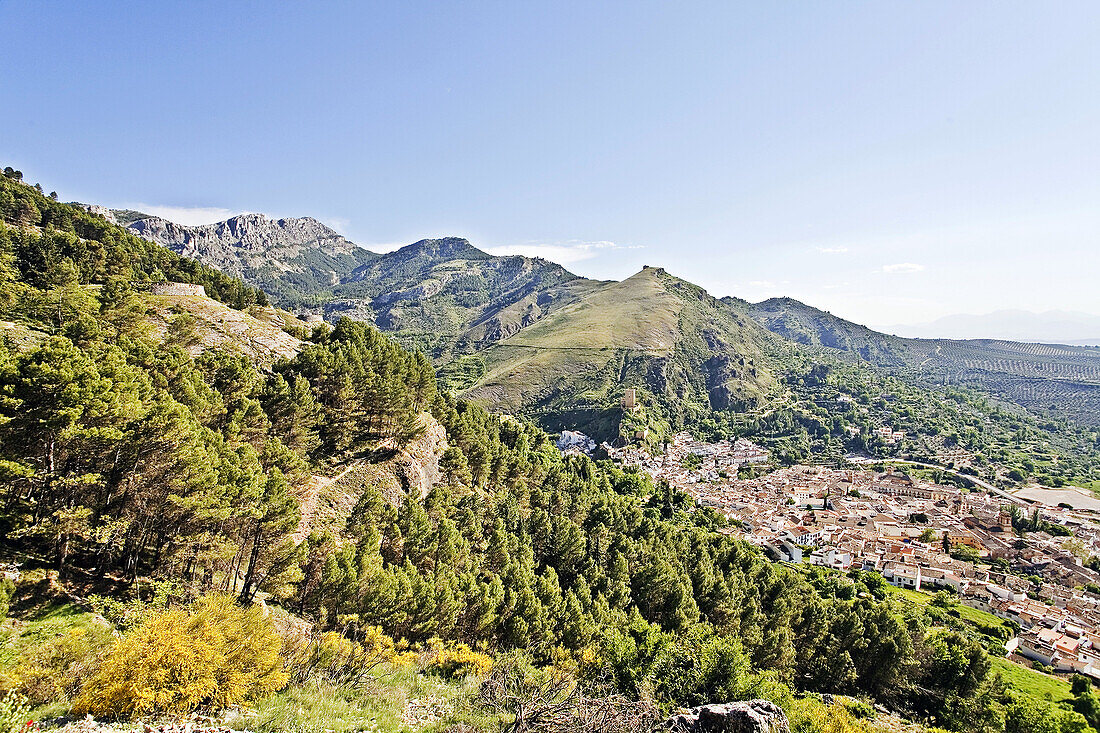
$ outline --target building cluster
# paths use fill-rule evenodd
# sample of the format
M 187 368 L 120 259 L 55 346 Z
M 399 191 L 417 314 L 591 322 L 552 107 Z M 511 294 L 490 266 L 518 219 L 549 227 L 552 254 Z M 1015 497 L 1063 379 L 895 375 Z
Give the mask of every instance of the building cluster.
M 1025 503 L 921 480 L 891 469 L 882 472 L 810 466 L 780 468 L 752 478 L 738 478 L 738 467 L 768 462 L 767 451 L 744 439 L 706 444 L 681 433 L 657 456 L 637 447 L 614 448 L 604 445 L 610 456 L 680 490 L 729 519 L 732 532 L 757 545 L 776 560 L 813 564 L 844 571 L 854 569 L 875 572 L 897 587 L 927 591 L 950 590 L 960 602 L 1011 622 L 1020 632 L 1005 645 L 1008 653 L 1064 671 L 1080 672 L 1100 679 L 1100 596 L 1082 589 L 1100 585 L 1100 575 L 1082 565 L 1081 558 L 1100 554 L 1100 528 L 1088 514 L 1058 507 L 1041 506 L 1040 519 L 1069 529 L 1069 536 L 1055 536 L 1042 531 L 1016 532 L 1013 518 L 1027 517 L 1035 508 Z
M 767 450 L 744 438 L 712 443 L 696 440 L 688 433 L 682 432 L 673 436 L 658 456 L 637 445 L 628 445 L 618 449 L 606 443 L 601 446 L 609 457 L 623 464 L 639 467 L 655 480 L 662 480 L 682 490 L 689 484 L 704 484 L 722 481 L 735 476 L 742 466 L 767 463 L 770 457 Z
M 578 431 L 563 430 L 559 438 L 556 443 L 556 447 L 563 453 L 567 455 L 589 455 L 594 451 L 597 446 L 595 441 L 587 435 Z

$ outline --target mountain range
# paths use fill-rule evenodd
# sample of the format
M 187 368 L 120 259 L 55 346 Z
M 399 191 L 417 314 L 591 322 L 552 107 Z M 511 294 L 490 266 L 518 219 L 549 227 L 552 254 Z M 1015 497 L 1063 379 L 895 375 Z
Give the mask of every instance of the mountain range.
M 976 338 L 992 338 L 1018 341 L 1100 346 L 1100 316 L 1086 313 L 1054 310 L 1038 313 L 1021 310 L 999 310 L 982 315 L 956 314 L 943 317 L 927 323 L 883 327 L 883 331 L 909 337 L 965 339 Z
M 954 384 L 973 387 L 1034 412 L 1100 426 L 1100 349 L 991 340 L 912 339 L 881 333 L 786 297 L 751 303 L 733 297 L 717 298 L 660 268 L 648 267 L 621 282 L 590 280 L 542 258 L 488 255 L 463 238 L 426 239 L 384 254 L 369 253 L 314 219 L 274 219 L 248 213 L 216 224 L 188 228 L 154 217 L 133 219 L 127 226 L 141 236 L 263 288 L 277 305 L 334 321 L 343 316 L 368 321 L 432 356 L 444 382 L 496 410 L 527 415 L 548 428 L 579 427 L 601 438 L 635 430 L 631 416 L 617 408 L 626 388 L 640 389 L 642 406 L 652 408 L 642 423 L 688 424 L 713 411 L 757 407 L 785 372 L 780 355 L 790 347 L 881 370 L 920 385 Z

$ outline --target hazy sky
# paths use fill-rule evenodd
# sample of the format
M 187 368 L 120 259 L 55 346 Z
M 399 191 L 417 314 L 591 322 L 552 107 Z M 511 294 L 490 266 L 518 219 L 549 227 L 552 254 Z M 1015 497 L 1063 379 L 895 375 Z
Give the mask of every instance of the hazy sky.
M 542 254 L 588 276 L 621 279 L 647 264 L 663 266 L 713 292 L 752 299 L 786 294 L 871 325 L 927 321 L 948 313 L 1011 309 L 1100 311 L 1100 2 L 1081 2 L 556 2 L 235 3 L 231 2 L 0 2 L 0 165 L 13 165 L 64 199 L 141 208 L 187 222 L 219 219 L 240 211 L 316 216 L 367 247 L 404 244 L 426 236 L 459 235 L 490 251 Z

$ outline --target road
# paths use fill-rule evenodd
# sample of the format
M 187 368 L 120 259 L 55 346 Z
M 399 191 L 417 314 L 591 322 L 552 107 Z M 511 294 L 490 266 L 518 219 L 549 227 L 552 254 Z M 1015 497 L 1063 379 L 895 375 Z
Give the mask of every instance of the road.
M 898 463 L 938 470 L 948 473 L 982 488 L 1015 504 L 1028 507 L 1030 503 L 1011 494 L 978 477 L 939 465 L 903 459 L 886 459 L 868 458 L 850 461 L 860 463 Z

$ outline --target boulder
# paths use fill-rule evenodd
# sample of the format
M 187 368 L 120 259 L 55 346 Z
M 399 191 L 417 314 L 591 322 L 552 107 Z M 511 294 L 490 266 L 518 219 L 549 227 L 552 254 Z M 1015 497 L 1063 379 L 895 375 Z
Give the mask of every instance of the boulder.
M 778 705 L 762 699 L 706 705 L 676 714 L 664 722 L 663 727 L 674 733 L 790 733 L 788 721 L 783 711 Z

